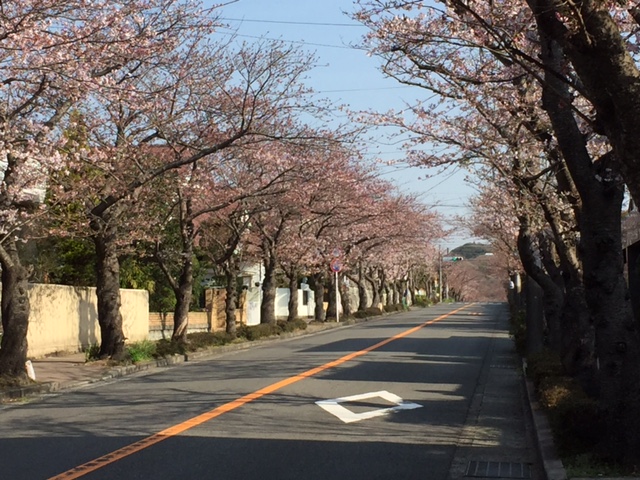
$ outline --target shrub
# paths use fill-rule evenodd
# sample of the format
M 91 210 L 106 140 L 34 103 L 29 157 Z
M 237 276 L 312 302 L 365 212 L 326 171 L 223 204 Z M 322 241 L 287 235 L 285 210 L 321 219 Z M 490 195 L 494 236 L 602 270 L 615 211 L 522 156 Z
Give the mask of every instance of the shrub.
M 154 358 L 156 354 L 156 343 L 149 340 L 144 340 L 142 341 L 133 343 L 127 346 L 127 352 L 130 359 L 133 363 L 136 363 Z
M 231 336 L 225 332 L 195 332 L 187 335 L 187 339 L 186 348 L 190 351 L 194 351 L 215 346 L 224 345 L 232 341 L 232 336 Z
M 256 340 L 274 335 L 278 335 L 283 332 L 278 324 L 272 324 L 266 323 L 253 326 L 248 326 L 244 325 L 237 327 L 237 336 L 241 338 L 245 338 L 250 341 Z
M 299 330 L 305 330 L 307 327 L 307 322 L 303 319 L 299 318 L 295 318 L 295 319 L 291 321 L 284 320 L 280 320 L 276 323 L 283 332 L 293 332 Z
M 87 362 L 91 361 L 98 360 L 98 356 L 100 348 L 101 347 L 97 344 L 92 344 L 84 351 L 85 355 L 85 359 Z
M 192 352 L 216 346 L 224 345 L 233 341 L 233 337 L 225 332 L 195 332 L 187 335 L 185 342 L 176 342 L 169 340 L 163 339 L 156 342 L 156 347 L 155 358 L 161 358 L 176 355 L 184 355 L 185 353 Z
M 390 313 L 391 313 L 404 310 L 404 306 L 401 304 L 392 304 L 390 305 L 385 305 L 383 308 L 385 312 Z
M 354 318 L 365 318 L 373 316 L 378 316 L 382 314 L 382 311 L 376 307 L 369 307 L 364 310 L 359 310 L 353 313 Z
M 556 445 L 561 455 L 579 455 L 589 452 L 602 436 L 604 425 L 600 416 L 597 401 L 587 396 L 575 379 L 567 377 L 556 377 L 552 376 L 541 379 L 538 391 L 541 404 L 547 411 L 556 441 Z
M 530 356 L 527 361 L 527 374 L 534 384 L 542 407 L 546 412 L 549 419 L 559 453 L 564 457 L 579 456 L 591 452 L 602 436 L 604 431 L 604 423 L 600 414 L 597 401 L 587 395 L 576 380 L 566 375 L 559 356 L 549 351 L 544 351 L 538 354 Z
M 565 371 L 560 359 L 559 355 L 544 349 L 542 352 L 532 355 L 527 358 L 527 374 L 534 384 L 535 388 L 538 389 L 542 380 L 549 377 L 561 377 L 565 376 Z
M 430 301 L 426 295 L 416 295 L 414 299 L 413 306 L 419 307 L 423 308 L 431 306 L 431 302 Z
M 156 358 L 162 358 L 167 357 L 178 354 L 182 354 L 186 353 L 185 346 L 186 345 L 182 343 L 172 342 L 169 340 L 163 339 L 156 342 Z
M 516 349 L 521 356 L 524 356 L 526 352 L 526 334 L 525 311 L 519 311 L 516 315 L 511 317 L 510 322 L 510 335 L 513 337 Z

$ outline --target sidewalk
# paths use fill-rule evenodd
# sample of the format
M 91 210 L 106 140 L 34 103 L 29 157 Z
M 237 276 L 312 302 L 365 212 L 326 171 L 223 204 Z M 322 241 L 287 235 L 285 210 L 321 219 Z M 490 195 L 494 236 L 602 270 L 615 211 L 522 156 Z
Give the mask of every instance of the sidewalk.
M 555 457 L 550 430 L 544 416 L 540 413 L 521 373 L 520 362 L 502 322 L 492 338 L 489 353 L 482 368 L 482 372 L 473 397 L 451 467 L 448 480 L 470 479 L 528 478 L 534 480 L 564 480 L 566 476 L 561 462 Z M 103 362 L 85 363 L 85 353 L 79 353 L 49 357 L 32 361 L 38 384 L 11 390 L 0 390 L 0 403 L 19 403 L 27 398 L 66 390 L 138 372 L 177 364 L 196 359 L 202 359 L 231 350 L 249 348 L 272 339 L 220 347 L 207 351 L 128 366 L 112 367 Z M 314 331 L 301 332 L 308 335 Z
M 23 402 L 32 397 L 77 388 L 84 385 L 127 375 L 136 372 L 183 362 L 185 358 L 178 356 L 174 358 L 148 362 L 134 365 L 122 366 L 110 366 L 105 362 L 99 361 L 86 363 L 85 353 L 70 353 L 33 360 L 32 361 L 37 383 L 30 385 L 5 389 L 0 388 L 0 403 L 16 403 Z
M 490 344 L 466 419 L 450 471 L 449 480 L 472 479 L 533 479 L 564 480 L 566 476 L 561 463 L 556 460 L 549 430 L 537 431 L 538 424 L 534 422 L 520 361 L 508 332 L 507 318 L 499 319 Z M 551 443 L 551 448 L 539 449 L 539 446 Z M 534 408 L 532 413 L 540 415 Z

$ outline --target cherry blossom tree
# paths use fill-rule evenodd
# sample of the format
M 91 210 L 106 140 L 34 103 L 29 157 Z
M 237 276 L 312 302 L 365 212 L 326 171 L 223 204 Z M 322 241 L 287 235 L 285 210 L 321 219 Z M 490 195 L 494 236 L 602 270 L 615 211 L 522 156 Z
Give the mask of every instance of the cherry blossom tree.
M 174 172 L 175 176 L 166 176 L 167 189 L 159 189 L 154 195 L 157 203 L 166 203 L 165 191 L 172 192 L 173 202 L 166 213 L 168 223 L 177 223 L 180 234 L 179 249 L 172 248 L 170 243 L 164 244 L 162 237 L 167 222 L 158 223 L 159 235 L 156 240 L 155 257 L 172 286 L 177 300 L 174 315 L 173 341 L 185 341 L 188 323 L 188 314 L 193 288 L 193 266 L 194 250 L 203 234 L 215 240 L 221 246 L 220 238 L 224 238 L 225 248 L 215 250 L 222 254 L 215 257 L 214 264 L 229 266 L 224 273 L 230 275 L 236 273 L 229 262 L 238 246 L 243 229 L 242 216 L 248 214 L 246 210 L 252 199 L 262 202 L 279 193 L 287 170 L 276 166 L 281 162 L 269 153 L 275 143 L 258 144 L 256 148 L 245 148 L 235 153 L 231 151 L 195 163 Z M 227 234 L 221 236 L 213 232 L 204 232 L 203 229 L 214 229 L 221 225 Z M 172 256 L 179 267 L 172 269 L 169 260 Z M 171 270 L 176 270 L 175 277 Z
M 119 311 L 118 273 L 116 244 L 122 217 L 130 202 L 136 202 L 145 185 L 173 170 L 200 162 L 226 149 L 236 149 L 258 142 L 296 138 L 306 133 L 294 116 L 303 109 L 308 114 L 320 110 L 307 105 L 304 95 L 308 92 L 300 83 L 302 75 L 311 65 L 312 60 L 292 48 L 283 48 L 280 43 L 261 44 L 251 47 L 232 48 L 226 44 L 199 45 L 200 39 L 196 37 L 195 41 L 159 56 L 145 69 L 140 65 L 118 80 L 112 88 L 102 90 L 93 95 L 91 102 L 83 105 L 83 116 L 94 121 L 88 130 L 93 148 L 78 155 L 84 164 L 107 173 L 89 209 L 92 230 L 100 263 L 98 270 L 98 294 L 102 339 L 100 355 L 117 359 L 123 352 L 122 320 Z
M 304 263 L 316 260 L 314 253 L 320 248 L 319 228 L 325 218 L 334 214 L 345 197 L 341 195 L 335 195 L 331 189 L 327 189 L 327 179 L 331 179 L 332 184 L 339 183 L 341 178 L 347 177 L 350 170 L 350 160 L 348 156 L 335 154 L 339 151 L 339 142 L 329 134 L 323 138 L 319 132 L 314 140 L 296 145 L 286 145 L 278 149 L 274 149 L 271 156 L 278 161 L 272 161 L 277 168 L 285 171 L 284 179 L 287 185 L 283 190 L 268 200 L 268 206 L 251 218 L 252 230 L 252 243 L 261 250 L 265 272 L 262 287 L 261 323 L 275 323 L 275 314 L 276 272 L 284 266 L 292 286 L 295 282 L 295 287 L 291 292 L 292 302 L 297 299 L 297 273 Z
M 349 277 L 358 287 L 360 299 L 358 309 L 363 310 L 370 306 L 377 307 L 382 303 L 384 288 L 407 276 L 413 252 L 421 252 L 426 245 L 431 245 L 444 236 L 439 217 L 413 195 L 401 194 L 388 183 L 376 181 L 365 191 L 369 196 L 366 200 L 367 210 L 362 209 L 346 233 L 349 240 L 346 253 L 353 267 L 347 273 Z M 366 291 L 371 291 L 373 295 L 370 300 Z
M 620 163 L 622 173 L 636 203 L 640 197 L 640 161 L 638 157 L 640 119 L 636 106 L 640 100 L 638 89 L 640 82 L 640 71 L 638 67 L 637 47 L 638 7 L 631 2 L 595 1 L 579 1 L 569 6 L 560 2 L 532 0 L 526 2 L 533 13 L 542 41 L 542 47 L 555 50 L 555 55 L 562 55 L 569 61 L 572 68 L 571 72 L 562 65 L 563 70 L 549 70 L 566 85 L 577 89 L 590 101 L 594 108 L 592 114 L 599 131 L 606 135 L 616 153 L 616 161 Z M 546 60 L 546 67 L 552 67 Z M 576 75 L 578 81 L 570 75 Z
M 234 338 L 236 334 L 236 306 L 239 301 L 237 294 L 237 279 L 240 269 L 241 263 L 249 259 L 257 263 L 260 259 L 256 252 L 252 252 L 242 243 L 249 226 L 250 216 L 249 206 L 242 202 L 238 202 L 233 206 L 220 212 L 214 216 L 207 216 L 199 227 L 200 235 L 198 242 L 200 255 L 208 261 L 208 265 L 213 267 L 214 271 L 220 272 L 224 275 L 225 283 L 225 332 Z
M 176 33 L 188 23 L 208 30 L 212 22 L 196 4 L 190 5 L 171 0 L 120 2 L 83 2 L 69 0 L 55 1 L 36 1 L 4 2 L 0 11 L 3 32 L 0 38 L 3 77 L 0 89 L 3 101 L 2 157 L 4 162 L 1 192 L 3 235 L 0 256 L 3 274 L 2 317 L 4 333 L 0 353 L 0 373 L 23 379 L 27 347 L 26 335 L 29 313 L 27 290 L 27 270 L 22 264 L 15 245 L 16 238 L 27 236 L 26 226 L 45 211 L 43 206 L 38 207 L 50 173 L 62 168 L 61 146 L 67 142 L 63 135 L 64 121 L 69 119 L 69 112 L 95 88 L 122 74 L 125 64 L 132 65 L 152 52 L 168 48 L 175 43 Z
M 613 426 L 611 433 L 602 444 L 609 453 L 619 455 L 627 461 L 638 455 L 637 439 L 626 436 L 614 447 L 615 425 L 623 416 L 630 421 L 640 416 L 626 405 L 636 405 L 640 381 L 636 374 L 640 347 L 636 334 L 624 336 L 633 322 L 623 280 L 619 229 L 622 192 L 619 171 L 629 181 L 633 180 L 635 151 L 624 150 L 632 143 L 626 133 L 635 131 L 636 113 L 625 109 L 634 103 L 629 87 L 637 76 L 630 42 L 624 43 L 619 33 L 628 30 L 631 22 L 629 12 L 608 2 L 583 2 L 567 7 L 555 2 L 528 2 L 535 14 L 523 3 L 447 1 L 444 8 L 425 7 L 421 2 L 358 2 L 365 7 L 356 16 L 374 29 L 369 38 L 385 60 L 384 70 L 401 81 L 430 89 L 448 100 L 417 112 L 417 116 L 442 115 L 449 107 L 478 109 L 478 102 L 467 95 L 472 89 L 483 102 L 495 102 L 495 93 L 488 97 L 486 92 L 501 90 L 518 92 L 517 87 L 533 81 L 540 86 L 530 105 L 544 108 L 551 128 L 541 129 L 526 123 L 521 124 L 550 147 L 544 156 L 552 167 L 555 151 L 561 155 L 573 184 L 566 188 L 556 175 L 558 193 L 562 193 L 569 206 L 580 213 L 578 220 L 581 248 L 580 265 L 574 265 L 573 285 L 581 288 L 583 278 L 590 319 L 578 316 L 577 324 L 569 326 L 586 344 L 576 350 L 586 386 L 594 379 L 605 394 L 600 396 L 601 404 Z M 519 247 L 530 251 L 529 219 L 522 217 Z M 626 81 L 613 95 L 603 74 Z M 470 157 L 475 159 L 477 143 L 469 146 L 467 130 L 460 130 Z M 572 266 L 567 248 L 557 248 L 565 265 Z M 595 327 L 595 349 L 588 344 L 591 321 Z M 556 213 L 547 208 L 544 216 L 553 228 L 558 226 L 551 214 Z M 611 370 L 595 369 L 597 360 L 612 366 Z M 512 95 L 514 106 L 526 106 L 519 95 Z M 586 51 L 598 58 L 606 52 L 601 62 L 588 61 Z M 522 151 L 517 145 L 506 144 L 514 156 Z M 616 344 L 624 343 L 624 353 L 614 353 Z M 515 117 L 513 108 L 504 108 L 510 118 Z M 607 140 L 596 138 L 603 132 Z
M 328 138 L 329 142 L 308 150 L 300 166 L 305 170 L 304 178 L 297 178 L 298 185 L 294 188 L 303 189 L 305 194 L 297 200 L 301 203 L 301 216 L 294 229 L 284 238 L 279 261 L 282 270 L 289 282 L 289 291 L 288 320 L 294 320 L 298 314 L 298 282 L 301 275 L 307 276 L 316 273 L 313 285 L 316 290 L 324 289 L 324 281 L 320 281 L 326 272 L 330 261 L 343 240 L 341 234 L 345 219 L 345 213 L 352 210 L 352 192 L 360 190 L 363 180 L 359 154 L 342 142 L 337 142 Z M 322 302 L 317 302 L 316 306 L 322 307 Z M 318 294 L 318 298 L 323 298 L 325 294 Z M 324 320 L 322 315 L 317 320 Z M 319 307 L 315 313 L 321 312 Z

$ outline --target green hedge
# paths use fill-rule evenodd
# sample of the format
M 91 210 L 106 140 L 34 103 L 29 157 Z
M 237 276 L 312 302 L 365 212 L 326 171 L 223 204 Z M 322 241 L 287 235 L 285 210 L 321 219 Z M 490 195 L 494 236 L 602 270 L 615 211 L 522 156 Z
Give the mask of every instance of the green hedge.
M 382 311 L 376 307 L 369 307 L 364 310 L 359 310 L 353 313 L 353 317 L 359 319 L 365 318 L 373 316 L 377 316 L 382 315 Z
M 576 380 L 566 375 L 558 355 L 546 351 L 530 357 L 527 362 L 527 373 L 534 385 L 541 405 L 546 412 L 553 431 L 556 446 L 562 457 L 576 457 L 591 452 L 604 433 L 604 424 L 601 417 L 597 401 L 587 395 Z
M 237 336 L 240 338 L 245 338 L 249 341 L 299 330 L 307 329 L 307 322 L 302 319 L 298 318 L 292 321 L 279 320 L 274 324 L 261 324 L 253 326 L 249 326 L 243 325 L 238 327 L 237 332 Z
M 413 306 L 420 307 L 424 308 L 432 305 L 432 303 L 426 295 L 416 295 L 414 299 Z

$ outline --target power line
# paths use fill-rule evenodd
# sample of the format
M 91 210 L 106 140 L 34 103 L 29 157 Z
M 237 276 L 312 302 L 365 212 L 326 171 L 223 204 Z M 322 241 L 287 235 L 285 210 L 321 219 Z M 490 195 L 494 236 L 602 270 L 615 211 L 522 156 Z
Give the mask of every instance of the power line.
M 245 19 L 245 18 L 240 19 L 234 18 L 221 18 L 218 20 L 227 21 L 247 22 L 256 23 L 279 24 L 301 25 L 308 26 L 323 26 L 346 27 L 353 27 L 366 28 L 363 24 L 355 24 L 335 23 L 313 22 L 286 21 L 276 20 Z
M 325 90 L 317 92 L 319 93 L 331 93 L 352 92 L 370 91 L 379 90 L 384 90 L 403 89 L 412 88 L 409 86 L 398 86 L 396 87 L 384 87 L 366 88 L 334 90 Z
M 347 49 L 350 50 L 367 51 L 367 49 L 353 46 L 336 45 L 313 43 L 302 41 L 287 40 L 281 39 L 272 38 L 261 36 L 256 36 L 252 35 L 240 34 L 233 32 L 218 32 L 218 33 L 231 36 L 238 37 L 257 39 L 262 40 L 266 40 L 289 43 L 310 46 L 329 48 Z

